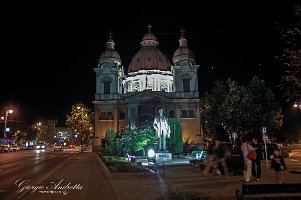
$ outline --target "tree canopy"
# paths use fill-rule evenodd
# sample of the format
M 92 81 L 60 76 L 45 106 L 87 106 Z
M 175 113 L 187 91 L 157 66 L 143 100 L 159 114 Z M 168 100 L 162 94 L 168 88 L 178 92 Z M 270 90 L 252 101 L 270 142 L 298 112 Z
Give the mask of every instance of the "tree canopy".
M 211 94 L 207 92 L 201 100 L 201 107 L 203 112 L 204 130 L 207 137 L 211 138 L 217 134 L 221 134 L 221 128 L 227 133 L 237 132 L 241 134 L 260 134 L 262 126 L 268 126 L 271 131 L 279 130 L 282 124 L 282 119 L 283 117 L 280 113 L 280 108 L 273 93 L 265 84 L 263 80 L 260 80 L 255 76 L 248 86 L 239 85 L 236 81 L 229 79 L 225 81 L 219 80 L 215 81 Z
M 283 64 L 285 68 L 285 72 L 281 79 L 279 86 L 283 94 L 287 101 L 301 101 L 301 4 L 296 4 L 293 9 L 293 15 L 295 19 L 293 23 L 285 26 L 281 25 L 278 26 L 281 37 L 285 44 L 282 55 L 276 56 L 276 58 L 280 60 Z
M 72 106 L 72 110 L 70 114 L 71 115 L 67 115 L 66 125 L 74 131 L 79 134 L 81 144 L 86 143 L 89 137 L 92 136 L 94 131 L 93 126 L 92 120 L 90 114 L 90 109 L 86 108 L 83 104 L 79 104 Z

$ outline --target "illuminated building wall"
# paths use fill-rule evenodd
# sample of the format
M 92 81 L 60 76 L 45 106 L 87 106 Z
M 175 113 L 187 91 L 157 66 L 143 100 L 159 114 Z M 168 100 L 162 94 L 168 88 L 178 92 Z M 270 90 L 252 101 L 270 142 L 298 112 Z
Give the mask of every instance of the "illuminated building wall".
M 195 140 L 196 136 L 200 134 L 200 124 L 198 78 L 197 71 L 199 67 L 195 62 L 195 58 L 193 53 L 187 45 L 187 41 L 182 31 L 179 41 L 179 46 L 174 53 L 172 60 L 173 66 L 164 54 L 158 48 L 159 44 L 156 37 L 149 28 L 148 32 L 143 36 L 140 49 L 132 59 L 126 74 L 125 74 L 121 59 L 118 53 L 114 48 L 115 44 L 111 36 L 106 44 L 108 48 L 100 55 L 97 68 L 94 68 L 96 75 L 96 88 L 95 99 L 93 103 L 95 107 L 95 136 L 99 138 L 103 138 L 107 129 L 113 129 L 117 132 L 124 132 L 127 125 L 132 126 L 145 126 L 152 123 L 156 114 L 158 114 L 158 108 L 163 106 L 165 115 L 181 121 L 183 139 L 190 137 L 191 140 Z

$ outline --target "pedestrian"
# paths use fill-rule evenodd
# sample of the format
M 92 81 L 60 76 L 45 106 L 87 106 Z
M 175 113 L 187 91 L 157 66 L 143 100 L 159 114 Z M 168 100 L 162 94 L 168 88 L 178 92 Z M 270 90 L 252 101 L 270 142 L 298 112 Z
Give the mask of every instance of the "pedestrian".
M 277 183 L 281 184 L 283 183 L 282 176 L 282 171 L 286 170 L 286 166 L 283 158 L 281 154 L 279 149 L 277 147 L 275 150 L 274 148 L 274 152 L 272 156 L 271 154 L 271 169 L 275 169 L 274 170 L 276 174 L 276 179 Z
M 256 160 L 252 160 L 252 173 L 254 180 L 255 180 L 259 181 L 261 177 L 261 167 L 262 151 L 262 147 L 258 142 L 257 138 L 253 138 L 252 140 L 252 144 L 251 145 L 256 151 Z
M 212 169 L 214 165 L 216 158 L 216 156 L 213 151 L 214 147 L 214 144 L 210 144 L 212 145 L 209 145 L 208 150 L 208 159 L 206 160 L 206 164 L 205 168 L 203 172 L 204 176 L 207 176 L 209 172 L 211 172 Z
M 254 149 L 251 145 L 247 143 L 247 138 L 245 136 L 242 138 L 242 142 L 241 149 L 243 154 L 244 162 L 244 180 L 246 183 L 250 183 L 252 168 L 252 160 L 251 160 L 247 157 L 248 153 L 252 150 L 254 150 Z
M 211 174 L 212 178 L 217 172 L 219 166 L 221 165 L 223 168 L 224 175 L 225 179 L 229 179 L 228 167 L 227 166 L 225 155 L 225 148 L 222 144 L 219 138 L 215 140 L 215 145 L 213 147 L 213 153 L 215 156 L 216 157 L 213 164 L 213 169 Z

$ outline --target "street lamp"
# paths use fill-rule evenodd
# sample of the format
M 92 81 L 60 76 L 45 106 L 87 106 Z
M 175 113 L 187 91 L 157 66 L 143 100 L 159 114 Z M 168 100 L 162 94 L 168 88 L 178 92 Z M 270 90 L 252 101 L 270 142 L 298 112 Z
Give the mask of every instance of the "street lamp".
M 296 108 L 299 108 L 301 112 L 301 101 L 299 102 L 294 102 L 293 106 Z
M 13 110 L 9 109 L 11 110 L 7 110 L 6 112 L 5 119 L 4 132 L 4 138 L 6 141 L 6 132 L 7 122 L 7 118 L 9 113 L 13 113 Z

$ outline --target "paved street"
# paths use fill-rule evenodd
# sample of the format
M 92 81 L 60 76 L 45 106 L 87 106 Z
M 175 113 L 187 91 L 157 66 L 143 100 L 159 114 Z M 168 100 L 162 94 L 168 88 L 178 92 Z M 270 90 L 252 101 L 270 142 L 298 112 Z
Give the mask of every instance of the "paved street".
M 0 155 L 1 160 L 0 169 L 0 200 L 11 200 L 20 199 L 24 200 L 31 199 L 61 199 L 74 199 L 78 200 L 94 199 L 97 197 L 107 199 L 116 199 L 107 178 L 104 174 L 102 169 L 94 153 L 89 151 L 79 152 L 79 150 L 72 150 L 68 149 L 63 151 L 54 152 L 50 150 L 42 151 L 31 150 L 8 153 Z
M 46 177 L 58 168 L 63 163 L 67 161 L 72 157 L 72 153 L 53 152 L 49 151 L 25 150 L 27 151 L 12 152 L 10 153 L 0 154 L 1 163 L 0 164 L 0 199 L 4 199 L 4 197 L 10 196 L 14 196 L 16 189 L 15 182 L 20 179 L 29 179 L 33 181 L 37 182 L 41 180 Z

